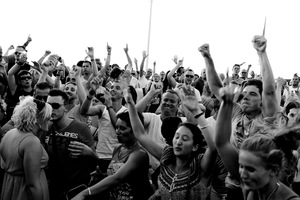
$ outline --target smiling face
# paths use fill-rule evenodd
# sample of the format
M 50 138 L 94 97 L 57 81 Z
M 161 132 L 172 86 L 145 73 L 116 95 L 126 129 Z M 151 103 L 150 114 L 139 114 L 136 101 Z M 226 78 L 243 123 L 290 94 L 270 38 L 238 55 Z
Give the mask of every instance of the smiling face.
M 174 93 L 166 92 L 163 96 L 161 106 L 161 111 L 162 113 L 165 117 L 170 116 L 176 116 L 178 110 L 179 104 L 179 96 Z
M 134 136 L 132 132 L 132 130 L 130 126 L 128 126 L 126 122 L 120 119 L 117 119 L 116 126 L 116 132 L 119 143 L 127 143 L 132 140 Z
M 111 87 L 110 93 L 111 95 L 111 99 L 112 101 L 116 101 L 123 98 L 123 89 L 122 84 L 118 82 L 114 82 Z
M 192 71 L 187 71 L 185 74 L 184 81 L 186 85 L 190 85 L 192 82 L 194 78 L 194 72 Z
M 243 90 L 243 94 L 244 96 L 242 100 L 241 101 L 242 110 L 247 114 L 247 113 L 256 112 L 260 111 L 261 109 L 262 100 L 261 96 L 259 92 L 259 90 L 256 86 L 252 85 L 247 85 Z
M 271 170 L 266 168 L 264 161 L 259 157 L 253 153 L 245 150 L 241 150 L 239 154 L 239 173 L 242 181 L 246 190 L 257 190 L 262 188 L 267 185 L 270 181 L 271 176 Z
M 191 131 L 186 127 L 184 126 L 182 126 L 178 128 L 173 138 L 173 149 L 175 156 L 184 156 L 184 157 L 193 155 L 192 154 L 192 152 L 196 151 L 198 149 L 198 145 L 194 145 L 193 135 Z
M 66 92 L 67 96 L 68 94 L 69 99 L 76 98 L 77 96 L 77 86 L 76 86 L 73 84 L 66 84 L 64 88 L 64 92 Z

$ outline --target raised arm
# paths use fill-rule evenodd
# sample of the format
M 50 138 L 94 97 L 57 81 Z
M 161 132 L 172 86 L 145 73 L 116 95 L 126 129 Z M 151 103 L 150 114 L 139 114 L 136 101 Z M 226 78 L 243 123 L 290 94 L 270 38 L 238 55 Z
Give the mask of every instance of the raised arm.
M 128 63 L 127 69 L 125 70 L 129 70 L 130 74 L 132 70 L 132 61 L 128 53 L 129 49 L 128 48 L 128 44 L 126 44 L 126 48 L 125 46 L 124 51 L 126 55 Z
M 109 67 L 111 58 L 111 53 L 112 49 L 111 46 L 108 45 L 108 42 L 107 45 L 107 55 L 104 67 L 103 66 L 99 73 L 100 78 L 101 77 L 106 74 L 107 68 Z
M 206 75 L 209 86 L 211 90 L 218 99 L 221 100 L 219 93 L 221 88 L 223 87 L 223 85 L 215 69 L 213 59 L 211 58 L 209 46 L 208 44 L 205 44 L 198 48 L 204 58 L 206 66 Z
M 81 68 L 77 66 L 76 65 L 75 72 L 75 76 L 77 88 L 77 94 L 79 101 L 79 102 L 81 106 L 84 100 L 85 100 L 86 94 L 85 90 L 80 77 L 81 73 Z
M 51 67 L 47 65 L 49 64 L 42 64 L 41 67 L 42 72 L 39 78 L 38 83 L 45 82 L 47 81 L 49 84 L 53 85 L 55 84 L 51 77 L 48 75 L 50 68 Z
M 179 60 L 174 68 L 168 73 L 167 78 L 170 86 L 173 88 L 176 86 L 176 81 L 173 76 L 180 66 L 182 65 L 183 61 L 184 60 Z
M 151 86 L 150 90 L 147 93 L 144 97 L 137 102 L 136 107 L 137 111 L 140 112 L 144 112 L 148 104 L 154 96 L 155 96 L 161 92 L 161 89 L 159 88 L 156 89 L 155 85 L 157 84 L 153 83 Z
M 97 76 L 98 74 L 98 69 L 94 56 L 94 48 L 92 47 L 88 47 L 88 50 L 86 50 L 87 55 L 88 55 L 91 60 L 92 71 L 94 76 Z
M 233 101 L 234 95 L 233 91 L 235 90 L 227 86 L 226 88 L 222 89 L 223 93 L 221 106 L 219 110 L 216 126 L 215 139 L 215 143 L 220 156 L 225 166 L 225 167 L 236 180 L 239 180 L 239 169 L 238 156 L 238 152 L 232 144 L 230 140 L 231 134 L 232 125 L 231 124 L 231 118 L 233 110 L 234 105 Z
M 137 76 L 136 76 L 139 81 L 139 73 L 138 66 L 138 62 L 136 58 L 134 58 L 134 61 L 136 69 Z
M 5 53 L 3 57 L 7 57 L 10 50 L 14 49 L 14 46 L 12 45 L 11 44 Z
M 150 138 L 149 135 L 147 135 L 144 129 L 144 127 L 140 120 L 133 100 L 129 88 L 127 91 L 127 94 L 125 94 L 125 99 L 128 105 L 129 114 L 130 118 L 131 126 L 133 130 L 135 136 L 139 143 L 152 155 L 157 159 L 160 160 L 163 150 L 163 146 L 161 146 Z
M 26 42 L 22 45 L 26 48 L 28 45 L 32 40 L 31 36 L 29 35 L 27 38 Z
M 141 78 L 144 74 L 143 75 L 144 68 L 144 64 L 146 57 L 147 59 L 148 53 L 147 55 L 146 51 L 144 51 L 142 52 L 143 58 L 141 62 L 140 69 L 139 77 L 140 76 Z
M 263 109 L 264 117 L 272 117 L 278 110 L 276 94 L 275 89 L 275 83 L 273 74 L 272 69 L 270 65 L 266 51 L 267 41 L 264 36 L 255 36 L 253 40 L 252 41 L 254 47 L 257 51 L 259 59 L 263 85 L 262 97 Z
M 47 56 L 51 54 L 51 51 L 50 50 L 46 50 L 44 54 L 37 62 L 39 65 L 40 66 L 41 66 L 44 60 Z

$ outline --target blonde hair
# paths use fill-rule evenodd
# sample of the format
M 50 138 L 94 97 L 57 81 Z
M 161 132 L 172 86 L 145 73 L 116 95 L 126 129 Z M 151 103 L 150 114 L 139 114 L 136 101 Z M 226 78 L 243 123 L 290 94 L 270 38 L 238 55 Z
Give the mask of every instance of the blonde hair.
M 39 115 L 42 115 L 41 118 L 42 116 L 43 120 L 49 120 L 51 116 L 52 112 L 52 106 L 50 104 L 46 103 L 45 104 L 44 108 L 40 111 Z
M 20 98 L 20 103 L 16 106 L 13 113 L 12 118 L 11 118 L 14 123 L 16 128 L 21 131 L 26 132 L 31 132 L 36 122 L 37 106 L 35 102 L 34 104 L 33 97 L 29 96 L 27 96 L 21 99 Z

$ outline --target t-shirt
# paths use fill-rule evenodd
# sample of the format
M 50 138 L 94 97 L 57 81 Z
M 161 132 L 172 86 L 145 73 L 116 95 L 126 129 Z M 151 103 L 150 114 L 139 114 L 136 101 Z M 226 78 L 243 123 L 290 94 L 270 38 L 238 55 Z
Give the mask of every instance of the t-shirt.
M 100 119 L 98 121 L 98 141 L 96 149 L 97 154 L 99 158 L 104 159 L 111 159 L 112 157 L 113 150 L 120 144 L 118 141 L 115 129 L 111 122 L 110 115 L 107 109 L 105 108 Z M 118 112 L 116 114 L 122 113 L 123 112 L 127 109 L 126 107 L 122 106 Z
M 88 184 L 90 179 L 90 173 L 95 169 L 96 163 L 96 159 L 88 156 L 80 156 L 76 158 L 72 158 L 69 152 L 68 147 L 71 141 L 78 141 L 83 143 L 92 148 L 94 148 L 94 143 L 91 132 L 87 125 L 74 119 L 67 127 L 59 131 L 55 129 L 55 125 L 51 126 L 48 133 L 49 140 L 46 146 L 49 157 L 49 161 L 48 178 L 50 181 L 50 192 L 58 193 L 65 192 L 79 185 L 84 184 Z
M 146 79 L 144 75 L 141 77 L 140 76 L 139 82 L 140 88 L 145 88 L 150 81 Z

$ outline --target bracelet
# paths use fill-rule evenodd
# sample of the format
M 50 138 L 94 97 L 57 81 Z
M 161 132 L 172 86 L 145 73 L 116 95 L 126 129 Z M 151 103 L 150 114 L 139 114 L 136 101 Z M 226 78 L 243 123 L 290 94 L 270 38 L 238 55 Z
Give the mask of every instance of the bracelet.
M 107 107 L 107 110 L 111 109 L 110 108 L 114 109 L 112 108 L 114 107 L 111 106 Z
M 197 119 L 204 114 L 204 112 L 201 113 L 196 115 L 193 117 Z
M 91 60 L 92 62 L 96 60 L 94 59 L 93 57 Z
M 87 99 L 90 101 L 94 98 L 90 98 L 87 94 Z
M 93 195 L 91 193 L 90 187 L 86 188 L 88 189 L 88 192 L 89 196 Z
M 210 124 L 208 124 L 204 126 L 199 126 L 200 129 L 204 129 L 210 126 Z

